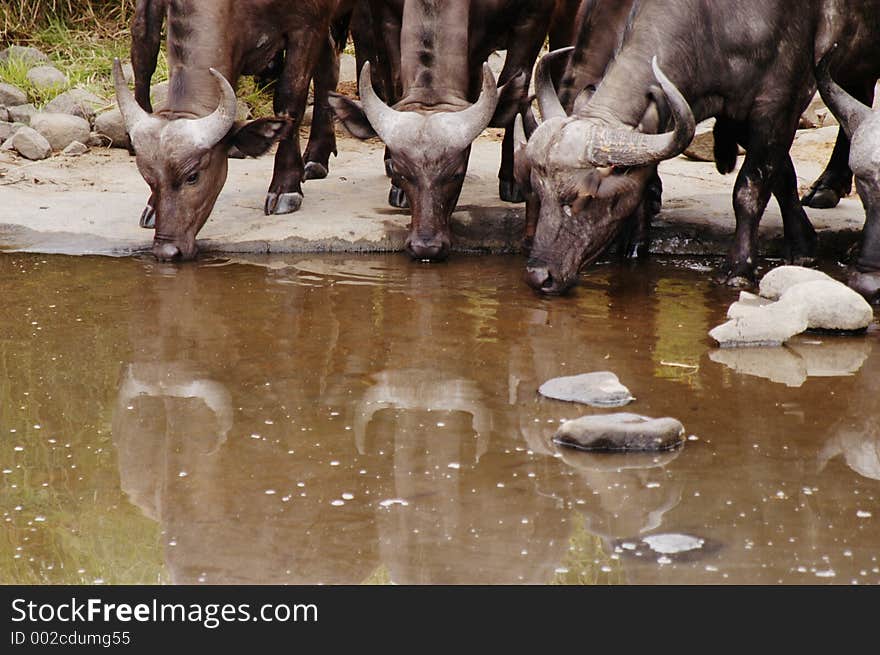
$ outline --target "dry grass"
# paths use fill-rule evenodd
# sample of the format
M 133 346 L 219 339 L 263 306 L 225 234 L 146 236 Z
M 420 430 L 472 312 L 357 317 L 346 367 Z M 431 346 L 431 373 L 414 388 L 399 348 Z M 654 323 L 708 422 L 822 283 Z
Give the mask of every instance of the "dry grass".
M 60 22 L 70 27 L 101 33 L 108 29 L 117 30 L 120 25 L 129 25 L 136 0 L 4 0 L 0 5 L 0 45 L 11 43 L 27 44 L 34 34 L 47 27 L 54 22 Z

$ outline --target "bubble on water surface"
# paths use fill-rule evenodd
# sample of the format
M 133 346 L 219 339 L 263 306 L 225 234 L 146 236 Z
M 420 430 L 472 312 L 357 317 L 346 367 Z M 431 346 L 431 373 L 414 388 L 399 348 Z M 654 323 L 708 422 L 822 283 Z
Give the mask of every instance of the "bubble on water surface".
M 409 505 L 408 501 L 398 498 L 393 498 L 389 499 L 386 499 L 380 502 L 378 506 L 385 508 L 395 505 L 405 506 Z

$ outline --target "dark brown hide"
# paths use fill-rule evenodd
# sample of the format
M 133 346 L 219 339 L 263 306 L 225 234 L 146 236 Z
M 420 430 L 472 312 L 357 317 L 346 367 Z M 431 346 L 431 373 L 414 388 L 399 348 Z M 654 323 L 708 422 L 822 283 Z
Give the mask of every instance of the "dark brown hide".
M 564 137 L 591 133 L 653 132 L 649 112 L 657 104 L 652 89 L 657 84 L 649 62 L 655 56 L 689 103 L 698 121 L 714 116 L 724 124 L 725 136 L 745 147 L 748 153 L 737 177 L 733 198 L 737 224 L 735 239 L 718 280 L 735 285 L 752 283 L 757 256 L 757 226 L 771 193 L 780 205 L 786 233 L 787 260 L 797 263 L 812 261 L 817 237 L 800 204 L 795 173 L 788 152 L 801 114 L 816 89 L 812 72 L 815 62 L 839 37 L 847 36 L 847 43 L 834 65 L 848 63 L 877 73 L 880 63 L 875 45 L 880 23 L 880 2 L 873 0 L 855 5 L 838 0 L 809 0 L 792 13 L 788 2 L 751 0 L 734 3 L 710 3 L 703 0 L 641 0 L 631 17 L 621 46 L 591 100 L 578 110 L 576 118 L 540 126 L 533 137 L 540 144 L 527 150 L 532 186 L 543 190 L 532 264 L 550 273 L 553 283 L 529 275 L 532 285 L 558 293 L 576 283 L 578 269 L 604 248 L 629 216 L 619 209 L 632 205 L 627 199 L 584 205 L 586 214 L 576 219 L 565 215 L 575 207 L 564 194 L 571 191 L 571 179 L 596 166 L 632 165 L 631 158 L 607 154 L 597 159 L 595 147 Z M 647 177 L 630 168 L 625 174 L 639 180 L 637 194 L 643 196 Z M 617 227 L 578 232 L 580 225 Z
M 319 61 L 322 65 L 315 83 L 320 95 L 335 87 L 338 64 L 330 27 L 333 20 L 347 21 L 355 0 L 267 0 L 200 2 L 193 0 L 139 0 L 132 25 L 132 60 L 135 73 L 135 95 L 140 106 L 150 112 L 149 82 L 156 65 L 163 19 L 167 30 L 167 54 L 170 73 L 168 101 L 154 116 L 162 122 L 154 124 L 151 137 L 142 133 L 137 165 L 153 192 L 141 224 L 154 222 L 156 230 L 153 252 L 161 259 L 189 259 L 197 254 L 195 236 L 207 219 L 226 178 L 226 158 L 233 147 L 245 155 L 258 156 L 278 141 L 274 173 L 265 202 L 266 214 L 278 214 L 298 210 L 302 200 L 302 180 L 326 175 L 326 161 L 335 144 L 325 101 L 316 103 L 316 120 L 309 151 L 312 165 L 306 170 L 300 150 L 298 129 L 304 113 L 309 84 Z M 216 68 L 234 87 L 240 75 L 256 74 L 277 76 L 274 89 L 276 119 L 231 127 L 225 137 L 207 145 L 162 139 L 163 130 L 177 121 L 196 119 L 212 112 L 218 104 L 219 88 L 207 69 Z
M 387 155 L 386 168 L 392 178 L 391 205 L 411 207 L 412 225 L 406 248 L 414 258 L 435 260 L 447 257 L 451 242 L 449 220 L 457 202 L 467 168 L 470 143 L 452 148 L 441 135 L 428 128 L 431 116 L 453 115 L 479 100 L 483 80 L 482 65 L 494 50 L 507 49 L 505 64 L 498 80 L 498 102 L 491 120 L 462 129 L 475 135 L 488 125 L 510 128 L 515 115 L 526 108 L 528 83 L 537 54 L 549 31 L 554 38 L 571 39 L 571 27 L 576 3 L 569 0 L 455 0 L 448 2 L 417 0 L 405 4 L 400 0 L 373 0 L 372 7 L 375 23 L 382 33 L 383 45 L 378 67 L 371 72 L 378 92 L 401 116 L 401 125 L 407 124 L 409 137 L 401 138 L 397 129 L 392 140 L 386 139 Z M 365 138 L 381 132 L 355 103 L 339 96 L 332 101 L 336 113 L 352 134 Z M 499 190 L 503 200 L 523 200 L 513 176 L 512 135 L 508 129 L 503 145 Z

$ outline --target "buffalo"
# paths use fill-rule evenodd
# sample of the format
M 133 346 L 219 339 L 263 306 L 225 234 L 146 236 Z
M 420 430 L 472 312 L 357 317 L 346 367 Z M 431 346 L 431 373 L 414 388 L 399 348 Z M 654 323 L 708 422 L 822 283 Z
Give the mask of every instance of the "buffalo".
M 527 106 L 527 90 L 534 63 L 549 31 L 555 41 L 571 40 L 571 20 L 560 19 L 578 3 L 568 0 L 455 0 L 443 3 L 437 0 L 373 0 L 372 17 L 384 39 L 378 71 L 366 65 L 359 82 L 360 104 L 344 96 L 331 94 L 331 106 L 349 132 L 359 138 L 381 137 L 387 148 L 386 170 L 393 180 L 389 201 L 394 206 L 411 208 L 412 224 L 405 248 L 415 259 L 440 260 L 447 256 L 452 242 L 449 221 L 461 191 L 473 140 L 488 126 L 512 127 L 513 117 Z M 512 134 L 508 130 L 503 146 L 499 191 L 503 200 L 519 201 L 523 198 L 513 175 Z M 498 83 L 484 62 L 495 49 L 508 49 Z M 391 106 L 382 99 L 373 86 L 374 77 Z
M 648 217 L 646 187 L 658 162 L 681 153 L 692 138 L 695 121 L 716 117 L 716 163 L 723 173 L 734 169 L 738 144 L 748 151 L 737 178 L 733 196 L 736 236 L 717 280 L 736 286 L 752 284 L 757 256 L 757 226 L 771 194 L 777 198 L 783 215 L 787 260 L 805 264 L 815 257 L 816 237 L 798 198 L 796 175 L 788 153 L 802 112 L 815 92 L 813 67 L 835 41 L 845 42 L 832 64 L 835 70 L 860 69 L 864 77 L 876 79 L 880 64 L 874 47 L 880 2 L 847 3 L 842 0 L 813 0 L 799 4 L 795 11 L 784 0 L 726 2 L 641 0 L 633 9 L 619 49 L 593 96 L 568 117 L 552 89 L 537 94 L 545 121 L 517 151 L 517 175 L 540 203 L 538 223 L 526 275 L 528 283 L 539 292 L 558 295 L 574 285 L 579 270 L 594 261 L 627 225 L 643 225 Z
M 197 254 L 196 235 L 206 221 L 225 182 L 229 152 L 258 157 L 278 141 L 273 178 L 265 200 L 265 214 L 281 214 L 297 211 L 303 199 L 301 183 L 305 178 L 325 176 L 328 153 L 335 148 L 332 128 L 319 130 L 307 153 L 308 165 L 304 164 L 299 142 L 299 127 L 305 110 L 309 85 L 315 71 L 316 96 L 320 97 L 336 84 L 338 64 L 331 24 L 339 42 L 339 21 L 348 21 L 354 0 L 269 0 L 238 2 L 227 0 L 205 3 L 188 0 L 139 0 L 132 27 L 132 61 L 135 74 L 135 95 L 127 88 L 118 61 L 114 67 L 114 81 L 119 105 L 137 157 L 137 166 L 153 192 L 141 219 L 142 226 L 155 226 L 153 252 L 159 260 L 191 259 Z M 257 119 L 245 124 L 237 123 L 234 85 L 242 74 L 269 74 L 276 78 L 274 94 L 275 117 Z M 167 54 L 170 74 L 168 99 L 165 107 L 153 113 L 149 98 L 149 81 L 156 64 L 163 19 L 167 24 Z M 315 122 L 330 124 L 327 103 L 316 102 Z
M 860 252 L 849 273 L 848 284 L 872 302 L 880 299 L 880 166 L 880 112 L 876 112 L 846 91 L 833 80 L 830 71 L 830 61 L 834 51 L 825 57 L 817 68 L 817 77 L 820 94 L 839 122 L 851 146 L 849 150 L 848 164 L 855 176 L 857 190 L 866 211 L 866 216 Z

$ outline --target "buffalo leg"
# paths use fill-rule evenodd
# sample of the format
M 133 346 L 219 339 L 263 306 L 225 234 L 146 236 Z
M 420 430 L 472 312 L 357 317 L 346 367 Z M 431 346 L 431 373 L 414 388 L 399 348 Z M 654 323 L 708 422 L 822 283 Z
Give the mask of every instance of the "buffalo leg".
M 301 205 L 303 197 L 301 183 L 304 176 L 304 165 L 300 147 L 299 130 L 306 104 L 309 84 L 319 55 L 326 39 L 326 33 L 319 30 L 302 30 L 291 39 L 288 50 L 297 54 L 285 58 L 285 65 L 276 87 L 274 98 L 274 108 L 276 115 L 289 117 L 294 125 L 288 136 L 280 141 L 275 157 L 273 178 L 266 197 L 264 211 L 267 215 L 288 213 L 297 211 Z
M 139 105 L 147 112 L 153 112 L 150 96 L 150 83 L 156 68 L 161 44 L 161 32 L 167 10 L 167 0 L 138 0 L 131 26 L 131 42 L 130 54 L 134 76 L 135 97 Z M 155 226 L 155 200 L 151 195 L 142 213 L 139 223 L 141 227 L 152 230 Z M 135 154 L 133 146 L 127 136 L 127 147 L 131 155 Z
M 139 105 L 147 112 L 153 112 L 150 97 L 150 82 L 157 65 L 157 60 L 160 49 L 162 28 L 167 10 L 168 0 L 138 0 L 131 26 L 131 34 L 132 42 L 130 52 L 135 83 L 135 97 Z
M 755 280 L 755 268 L 758 250 L 757 246 L 758 226 L 775 184 L 777 175 L 787 157 L 789 143 L 784 144 L 773 140 L 776 124 L 751 131 L 746 157 L 736 180 L 733 197 L 736 226 L 734 241 L 729 251 L 725 267 L 716 279 L 724 284 L 737 287 L 753 285 Z
M 784 232 L 784 257 L 787 263 L 798 265 L 808 265 L 816 262 L 817 237 L 815 231 L 804 210 L 797 193 L 797 178 L 790 156 L 783 157 L 774 185 L 773 193 L 779 205 L 783 220 Z
M 812 184 L 809 190 L 802 198 L 803 205 L 815 208 L 831 208 L 836 206 L 841 198 L 851 193 L 852 181 L 852 175 L 848 163 L 850 148 L 850 141 L 840 128 L 831 157 L 825 169 L 818 179 Z
M 395 104 L 402 95 L 400 42 L 402 25 L 400 15 L 396 14 L 388 4 L 382 0 L 372 0 L 369 4 L 373 28 L 374 42 L 376 46 L 376 80 L 380 97 L 389 105 Z M 405 193 L 394 181 L 390 152 L 386 146 L 384 153 L 385 175 L 393 180 L 388 197 L 388 204 L 397 208 L 408 208 L 409 206 Z
M 534 64 L 548 30 L 551 17 L 540 11 L 527 9 L 514 23 L 509 40 L 510 46 L 507 52 L 504 65 L 498 80 L 498 85 L 503 85 L 519 75 L 525 73 L 522 107 L 526 106 L 529 82 Z M 499 196 L 503 201 L 516 203 L 524 201 L 525 197 L 515 179 L 514 170 L 514 161 L 513 118 L 505 127 L 505 134 L 502 144 L 502 154 L 499 172 Z M 540 27 L 536 29 L 536 22 Z
M 339 57 L 333 43 L 328 40 L 322 50 L 313 80 L 314 86 L 314 106 L 309 140 L 304 156 L 306 162 L 304 170 L 304 180 L 326 178 L 329 168 L 329 153 L 337 154 L 332 110 L 329 105 L 328 92 L 335 91 L 339 80 Z

